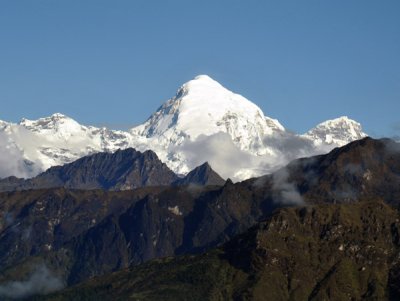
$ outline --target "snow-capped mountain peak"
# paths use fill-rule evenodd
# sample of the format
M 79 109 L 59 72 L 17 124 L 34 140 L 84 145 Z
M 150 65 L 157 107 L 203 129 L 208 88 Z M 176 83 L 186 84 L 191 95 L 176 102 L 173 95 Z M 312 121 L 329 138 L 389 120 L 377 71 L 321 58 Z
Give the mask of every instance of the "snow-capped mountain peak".
M 346 144 L 351 141 L 361 139 L 367 136 L 367 134 L 363 132 L 361 124 L 354 120 L 353 120 L 346 116 L 343 116 L 330 120 L 325 121 L 319 124 L 314 128 L 309 131 L 302 136 L 312 139 L 317 144 L 325 143 L 326 144 L 335 144 L 339 146 Z
M 33 132 L 44 132 L 50 134 L 56 134 L 65 135 L 74 133 L 82 131 L 82 126 L 77 122 L 71 118 L 67 116 L 60 113 L 56 113 L 48 117 L 40 118 L 37 120 L 31 120 L 23 118 L 18 124 Z
M 189 91 L 192 87 L 193 88 L 204 86 L 201 88 L 204 89 L 204 87 L 212 88 L 212 87 L 220 89 L 223 89 L 228 90 L 222 86 L 219 82 L 211 78 L 210 76 L 203 74 L 204 75 L 199 75 L 195 77 L 191 80 L 184 84 L 183 85 L 182 87 L 184 87 L 188 89 Z
M 221 132 L 229 134 L 236 145 L 243 150 L 248 150 L 254 152 L 259 152 L 265 136 L 284 129 L 282 125 L 274 119 L 266 118 L 260 108 L 242 96 L 227 89 L 207 75 L 199 75 L 192 80 L 182 85 L 174 97 L 169 100 L 163 105 L 142 125 L 131 131 L 150 138 L 155 137 L 162 137 L 169 143 L 181 144 L 184 139 L 195 140 L 198 136 L 203 135 L 209 136 Z

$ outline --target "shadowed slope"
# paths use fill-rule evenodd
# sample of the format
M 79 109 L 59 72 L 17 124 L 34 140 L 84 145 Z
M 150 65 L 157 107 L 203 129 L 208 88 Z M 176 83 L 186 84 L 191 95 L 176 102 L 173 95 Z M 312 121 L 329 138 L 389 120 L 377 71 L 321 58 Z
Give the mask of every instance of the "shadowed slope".
M 264 222 L 258 224 L 222 247 L 201 255 L 162 259 L 90 280 L 79 285 L 39 300 L 109 300 L 315 300 L 398 300 L 400 293 L 398 285 L 400 271 L 399 212 L 380 202 L 365 202 L 360 204 L 321 205 L 297 209 L 293 208 L 281 209 Z
M 20 190 L 59 187 L 78 189 L 128 190 L 144 186 L 150 186 L 169 185 L 178 178 L 165 164 L 160 161 L 155 153 L 151 151 L 139 152 L 131 148 L 123 150 L 119 150 L 114 153 L 98 153 L 84 157 L 66 165 L 53 167 L 34 178 L 26 180 L 18 180 L 14 178 L 10 178 L 0 181 L 0 190 Z
M 210 185 L 223 185 L 226 181 L 220 177 L 212 168 L 206 161 L 205 163 L 197 167 L 187 174 L 184 178 L 178 180 L 173 184 L 178 185 L 189 185 L 189 184 L 205 186 Z

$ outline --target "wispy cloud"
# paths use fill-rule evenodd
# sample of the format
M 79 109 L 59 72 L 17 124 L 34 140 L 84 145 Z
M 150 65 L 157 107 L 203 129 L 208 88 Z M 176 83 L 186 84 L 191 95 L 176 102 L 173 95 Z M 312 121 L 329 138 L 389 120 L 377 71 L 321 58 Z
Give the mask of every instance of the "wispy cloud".
M 269 173 L 273 168 L 273 159 L 266 156 L 256 156 L 240 149 L 233 142 L 228 134 L 221 132 L 210 136 L 201 135 L 194 141 L 187 141 L 182 145 L 176 148 L 176 152 L 180 152 L 184 155 L 190 169 L 192 169 L 206 161 L 208 161 L 212 168 L 224 178 L 230 178 L 235 181 L 244 178 L 256 175 Z M 247 172 L 248 174 L 244 177 L 242 176 L 241 172 Z
M 64 287 L 63 283 L 60 278 L 54 276 L 46 266 L 43 264 L 36 267 L 33 272 L 27 280 L 19 281 L 13 281 L 1 284 L 0 285 L 0 297 L 14 298 L 16 299 L 25 298 L 33 295 L 42 294 L 47 294 L 61 289 Z
M 323 145 L 317 148 L 310 140 L 289 132 L 286 132 L 265 137 L 263 143 L 272 152 L 265 155 L 257 156 L 242 150 L 234 143 L 228 134 L 224 133 L 219 133 L 209 136 L 200 136 L 194 141 L 186 141 L 182 146 L 176 147 L 175 152 L 181 152 L 185 158 L 190 169 L 196 167 L 207 160 L 215 171 L 216 170 L 222 177 L 237 180 L 271 173 L 295 159 L 328 152 L 333 147 Z
M 281 133 L 266 137 L 264 140 L 264 144 L 272 148 L 280 151 L 285 157 L 286 161 L 288 161 L 314 153 L 317 151 L 314 146 L 313 142 L 310 140 L 289 132 L 283 132 Z
M 283 168 L 275 172 L 272 176 L 272 185 L 274 193 L 273 194 L 274 201 L 283 205 L 304 205 L 305 203 L 302 197 L 295 184 L 295 183 L 289 181 L 289 173 L 287 168 Z

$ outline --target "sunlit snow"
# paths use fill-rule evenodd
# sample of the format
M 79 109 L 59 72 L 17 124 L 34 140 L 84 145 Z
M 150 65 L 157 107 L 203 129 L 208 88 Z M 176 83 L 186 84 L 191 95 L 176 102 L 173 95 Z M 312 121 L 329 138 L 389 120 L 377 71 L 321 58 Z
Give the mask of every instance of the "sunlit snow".
M 23 119 L 19 124 L 0 121 L 0 178 L 13 175 L 19 177 L 31 177 L 52 166 L 65 164 L 88 154 L 103 151 L 111 152 L 129 147 L 133 147 L 141 151 L 151 148 L 175 173 L 184 174 L 205 161 L 209 162 L 214 169 L 224 177 L 239 180 L 268 173 L 296 158 L 327 152 L 333 148 L 364 137 L 360 124 L 346 117 L 342 117 L 322 123 L 303 135 L 297 135 L 289 132 L 275 119 L 265 116 L 259 107 L 242 96 L 230 91 L 206 75 L 201 75 L 183 85 L 174 97 L 163 104 L 146 122 L 126 132 L 81 125 L 73 119 L 59 113 L 36 120 Z

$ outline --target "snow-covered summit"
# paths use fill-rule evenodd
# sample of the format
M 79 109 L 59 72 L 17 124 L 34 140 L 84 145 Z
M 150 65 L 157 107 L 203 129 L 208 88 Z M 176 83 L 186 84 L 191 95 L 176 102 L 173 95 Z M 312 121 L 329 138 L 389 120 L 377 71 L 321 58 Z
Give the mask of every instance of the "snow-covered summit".
M 330 120 L 325 121 L 319 124 L 314 128 L 309 131 L 305 134 L 303 136 L 310 139 L 314 141 L 315 144 L 327 144 L 329 145 L 334 144 L 338 146 L 341 146 L 355 140 L 361 139 L 367 136 L 367 134 L 363 132 L 361 124 L 353 120 L 346 116 L 341 116 L 341 117 Z
M 284 131 L 283 126 L 276 120 L 265 116 L 259 107 L 242 96 L 227 89 L 207 75 L 199 75 L 192 80 L 182 85 L 174 97 L 161 106 L 144 124 L 132 130 L 134 132 L 149 138 L 157 136 L 163 138 L 170 143 L 180 144 L 186 139 L 194 140 L 201 135 L 209 136 L 221 132 L 229 134 L 236 145 L 241 149 L 253 151 L 258 153 L 263 151 L 262 146 L 264 137 L 278 131 Z
M 67 139 L 69 137 L 74 134 L 80 134 L 85 127 L 81 125 L 77 122 L 71 118 L 67 116 L 60 113 L 56 113 L 48 117 L 41 118 L 37 120 L 31 120 L 23 118 L 18 124 L 33 132 L 41 133 L 45 133 L 49 135 L 56 135 L 61 138 Z

